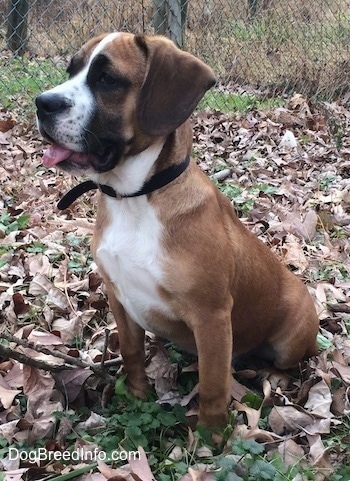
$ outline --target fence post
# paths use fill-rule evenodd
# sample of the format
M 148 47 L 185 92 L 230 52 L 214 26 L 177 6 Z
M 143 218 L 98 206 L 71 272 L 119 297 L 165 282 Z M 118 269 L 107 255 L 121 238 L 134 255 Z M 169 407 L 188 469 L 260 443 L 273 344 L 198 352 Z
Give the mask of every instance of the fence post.
M 187 8 L 189 0 L 153 0 L 153 20 L 155 33 L 163 35 L 167 35 L 171 39 L 182 49 L 184 45 L 184 36 L 187 17 Z
M 175 44 L 180 47 L 183 47 L 182 23 L 181 4 L 180 0 L 168 0 L 169 7 L 168 18 L 169 38 L 174 41 Z
M 154 29 L 155 33 L 160 35 L 164 35 L 166 34 L 167 26 L 167 16 L 166 14 L 167 10 L 166 5 L 166 1 L 164 0 L 153 0 L 153 17 Z
M 7 33 L 7 44 L 9 49 L 14 53 L 23 54 L 26 48 L 27 42 L 28 20 L 29 0 L 8 0 Z

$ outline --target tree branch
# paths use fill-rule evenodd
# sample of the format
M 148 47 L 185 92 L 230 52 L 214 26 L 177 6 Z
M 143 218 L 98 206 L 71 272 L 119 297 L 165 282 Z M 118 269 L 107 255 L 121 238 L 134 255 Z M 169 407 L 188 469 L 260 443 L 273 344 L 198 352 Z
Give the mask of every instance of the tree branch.
M 7 352 L 3 357 L 14 359 L 24 364 L 31 365 L 38 368 L 53 372 L 57 372 L 68 369 L 72 369 L 75 366 L 85 369 L 87 368 L 92 370 L 95 375 L 103 379 L 110 384 L 115 384 L 115 377 L 111 376 L 100 364 L 90 364 L 78 358 L 73 357 L 54 349 L 49 349 L 37 343 L 35 344 L 24 339 L 18 338 L 8 333 L 2 333 L 0 336 L 10 342 L 13 342 L 20 346 L 34 350 L 41 353 L 59 358 L 65 361 L 65 365 L 54 365 L 43 360 L 38 360 L 29 356 L 4 346 L 0 344 L 0 354 Z
M 60 372 L 64 370 L 73 369 L 73 366 L 65 365 L 67 364 L 57 365 L 48 363 L 45 361 L 32 358 L 20 352 L 14 350 L 1 344 L 0 345 L 0 357 L 13 359 L 23 364 L 29 365 L 36 368 L 41 369 L 52 372 Z

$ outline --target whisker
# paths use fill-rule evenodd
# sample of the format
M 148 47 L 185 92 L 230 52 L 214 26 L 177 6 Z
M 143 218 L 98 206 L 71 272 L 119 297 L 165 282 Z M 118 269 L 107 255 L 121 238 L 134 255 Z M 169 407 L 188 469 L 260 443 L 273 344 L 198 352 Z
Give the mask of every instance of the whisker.
M 95 133 L 94 133 L 90 130 L 84 127 L 83 129 L 85 133 L 87 133 L 91 135 L 97 142 L 100 147 L 104 147 L 103 146 L 100 140 L 96 135 Z M 86 139 L 83 136 L 83 140 L 87 147 L 89 147 L 89 145 Z

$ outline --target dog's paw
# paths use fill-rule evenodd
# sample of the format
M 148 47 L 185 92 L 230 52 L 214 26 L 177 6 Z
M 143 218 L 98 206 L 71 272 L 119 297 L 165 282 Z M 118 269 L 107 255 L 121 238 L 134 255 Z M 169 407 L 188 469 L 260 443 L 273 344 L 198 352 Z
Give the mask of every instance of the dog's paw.
M 268 370 L 266 369 L 258 371 L 257 374 L 262 384 L 264 380 L 268 380 L 271 385 L 272 390 L 279 388 L 283 390 L 287 390 L 289 386 L 291 380 L 291 376 L 290 376 L 285 372 L 281 371 L 277 369 L 272 369 L 272 368 Z
M 127 383 L 127 385 L 131 393 L 135 396 L 142 399 L 146 399 L 150 391 L 150 386 L 147 380 L 139 381 L 141 380 L 135 381 L 130 381 L 128 378 Z

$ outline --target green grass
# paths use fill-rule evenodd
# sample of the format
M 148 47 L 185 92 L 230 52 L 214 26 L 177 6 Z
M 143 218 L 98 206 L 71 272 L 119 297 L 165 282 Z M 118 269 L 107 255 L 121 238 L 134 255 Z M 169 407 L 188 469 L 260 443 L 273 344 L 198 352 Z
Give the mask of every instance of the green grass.
M 236 209 L 244 214 L 248 214 L 258 200 L 261 195 L 270 195 L 275 193 L 277 189 L 273 186 L 263 183 L 257 184 L 248 188 L 242 186 L 235 183 L 221 182 L 216 181 L 213 177 L 211 179 L 216 185 L 221 192 L 227 197 L 233 201 Z
M 349 33 L 349 22 L 346 14 L 336 15 L 331 11 L 327 17 L 326 10 L 321 9 L 315 14 L 324 20 L 298 17 L 298 13 L 309 10 L 307 6 L 289 8 L 281 2 L 267 11 L 265 15 L 260 15 L 248 23 L 245 18 L 234 17 L 231 22 L 223 22 L 219 44 L 221 50 L 217 50 L 216 32 L 207 31 L 206 43 L 212 47 L 206 51 L 203 44 L 204 55 L 198 48 L 197 50 L 214 69 L 216 74 L 224 81 L 266 89 L 271 92 L 280 92 L 285 91 L 292 93 L 296 91 L 321 100 L 333 99 L 347 91 L 347 80 L 349 73 L 349 45 L 346 41 Z M 196 42 L 191 42 L 191 48 L 196 49 Z M 307 12 L 312 16 L 313 12 Z
M 16 110 L 20 108 L 22 112 L 27 113 L 35 108 L 31 105 L 33 100 L 40 92 L 61 82 L 66 78 L 65 67 L 65 62 L 61 60 L 55 62 L 50 59 L 31 59 L 26 57 L 8 58 L 3 56 L 0 60 L 0 68 L 1 72 L 0 83 L 0 104 L 4 107 L 10 110 Z
M 84 429 L 78 427 L 78 423 L 85 420 L 90 412 L 85 408 L 75 412 L 55 413 L 57 421 L 67 420 L 73 427 L 72 432 L 64 438 L 73 451 L 76 442 L 95 443 L 106 455 L 106 461 L 109 465 L 114 452 L 122 448 L 135 453 L 140 446 L 145 450 L 151 469 L 158 481 L 176 481 L 186 474 L 191 466 L 195 470 L 198 463 L 205 463 L 218 471 L 214 476 L 216 481 L 291 481 L 302 475 L 304 480 L 316 481 L 319 470 L 307 465 L 302 461 L 287 467 L 278 452 L 274 452 L 272 456 L 267 454 L 263 443 L 235 438 L 226 448 L 224 454 L 218 449 L 214 449 L 210 442 L 211 434 L 200 426 L 194 433 L 194 441 L 197 448 L 206 447 L 206 457 L 201 457 L 187 449 L 187 423 L 185 415 L 186 409 L 178 405 L 169 410 L 154 402 L 154 399 L 142 400 L 131 395 L 125 387 L 125 375 L 118 379 L 115 389 L 115 396 L 108 408 L 100 410 L 105 419 L 105 425 L 100 427 Z M 343 429 L 337 428 L 328 444 L 330 449 L 335 446 L 345 449 L 347 425 Z M 349 467 L 340 466 L 336 473 L 330 477 L 328 481 L 348 481 Z M 34 451 L 42 446 L 42 442 L 38 442 L 36 447 L 18 446 L 19 451 Z M 8 448 L 7 442 L 2 442 L 1 454 L 6 455 Z M 174 460 L 171 454 L 175 446 L 178 450 L 178 456 Z M 229 430 L 222 433 L 227 438 L 232 432 L 232 426 Z M 57 476 L 54 480 L 61 481 L 68 479 L 64 476 Z M 94 468 L 97 464 L 91 463 L 89 468 Z M 265 417 L 270 413 L 268 408 Z M 81 472 L 77 468 L 76 475 Z
M 22 110 L 29 111 L 34 111 L 33 100 L 39 93 L 64 81 L 67 77 L 65 70 L 66 66 L 64 61 L 60 60 L 55 62 L 49 59 L 32 59 L 24 57 L 13 58 L 11 61 L 5 57 L 0 60 L 0 69 L 2 69 L 2 75 L 0 81 L 0 104 L 4 107 L 10 110 L 16 110 L 20 104 Z M 245 112 L 252 109 L 264 109 L 277 107 L 284 104 L 284 100 L 280 97 L 263 99 L 257 96 L 244 94 L 243 95 L 220 92 L 216 90 L 208 91 L 198 106 L 198 110 L 207 109 L 224 113 L 237 112 Z
M 285 101 L 281 98 L 278 97 L 263 99 L 257 96 L 244 94 L 237 94 L 225 93 L 214 90 L 208 91 L 198 106 L 198 110 L 207 109 L 224 113 L 237 112 L 247 112 L 248 110 L 257 109 L 262 110 L 270 108 L 275 108 L 284 105 Z
M 187 472 L 189 467 L 204 461 L 222 469 L 216 475 L 216 481 L 250 481 L 263 479 L 269 481 L 292 481 L 302 474 L 304 480 L 315 480 L 317 469 L 302 464 L 286 467 L 277 452 L 271 460 L 267 455 L 262 445 L 253 441 L 234 440 L 229 451 L 224 454 L 214 450 L 212 455 L 203 460 L 186 449 L 187 436 L 186 423 L 181 408 L 175 408 L 167 411 L 153 400 L 143 401 L 132 397 L 125 391 L 122 377 L 117 384 L 115 397 L 108 411 L 100 412 L 106 417 L 106 427 L 100 431 L 92 430 L 73 432 L 66 439 L 72 447 L 78 438 L 95 442 L 107 453 L 120 444 L 132 450 L 141 445 L 146 450 L 151 467 L 159 481 L 170 481 L 177 480 Z M 2 71 L 0 82 L 0 103 L 10 109 L 18 108 L 18 103 L 27 108 L 27 112 L 34 111 L 33 98 L 41 91 L 63 81 L 66 77 L 64 60 L 54 63 L 48 59 L 34 60 L 25 57 L 21 59 L 12 59 L 10 63 L 6 58 L 0 59 L 0 67 Z M 283 105 L 284 101 L 280 97 L 263 100 L 253 95 L 229 94 L 213 90 L 208 92 L 199 107 L 224 112 L 245 112 L 253 108 L 262 109 Z M 227 195 L 234 200 L 239 210 L 246 212 L 250 210 L 259 196 L 273 193 L 275 188 L 265 184 L 260 184 L 247 189 L 231 183 L 222 183 L 218 186 Z M 69 244 L 69 259 L 68 268 L 79 276 L 84 276 L 91 260 L 87 243 L 70 235 L 65 242 Z M 2 214 L 0 221 L 0 228 L 5 234 L 26 228 L 29 218 L 24 214 L 13 216 Z M 341 450 L 346 450 L 346 436 L 350 427 L 348 422 L 343 428 L 338 428 L 326 439 L 329 447 L 336 446 Z M 337 473 L 330 477 L 328 481 L 347 481 L 350 477 L 349 467 L 343 466 L 338 469 Z M 194 433 L 197 446 L 210 446 L 208 432 L 200 429 Z M 182 390 L 189 392 L 192 382 L 188 374 L 180 376 Z M 38 241 L 26 247 L 29 252 L 42 252 L 46 247 Z M 181 458 L 175 461 L 168 456 L 175 445 L 182 449 Z M 83 412 L 77 412 L 71 420 L 74 426 L 87 415 Z M 7 442 L 0 443 L 0 454 L 6 453 L 9 447 Z M 330 273 L 326 271 L 317 273 L 317 279 L 329 278 Z M 231 454 L 239 456 L 239 460 L 226 457 Z M 228 426 L 225 436 L 229 435 L 233 427 Z M 8 252 L 11 247 L 7 246 L 0 255 Z M 325 178 L 326 187 L 333 179 Z M 343 272 L 339 266 L 339 275 L 341 279 Z M 59 476 L 56 481 L 63 481 L 64 478 Z M 262 422 L 267 422 L 267 412 Z M 51 257 L 50 262 L 55 263 L 55 259 Z M 62 254 L 57 252 L 58 260 Z

